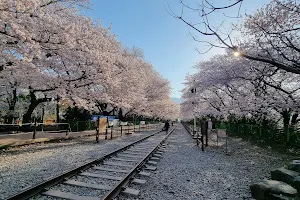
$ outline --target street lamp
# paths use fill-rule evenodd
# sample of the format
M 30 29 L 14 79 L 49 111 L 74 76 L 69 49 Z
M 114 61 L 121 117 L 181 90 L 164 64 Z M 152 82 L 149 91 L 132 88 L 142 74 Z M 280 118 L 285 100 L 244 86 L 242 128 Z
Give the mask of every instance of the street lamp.
M 242 54 L 242 52 L 238 50 L 238 49 L 235 45 L 232 49 L 233 53 L 233 56 L 236 57 L 240 57 Z
M 236 58 L 237 57 L 241 56 L 241 53 L 238 51 L 234 51 L 233 54 Z

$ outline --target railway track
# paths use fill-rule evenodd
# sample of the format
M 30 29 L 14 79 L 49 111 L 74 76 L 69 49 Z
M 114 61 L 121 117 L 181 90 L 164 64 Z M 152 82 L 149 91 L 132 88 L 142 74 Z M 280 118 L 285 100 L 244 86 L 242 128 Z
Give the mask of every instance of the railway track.
M 149 176 L 151 171 L 156 169 L 155 165 L 156 165 L 163 151 L 164 145 L 163 143 L 175 129 L 174 127 L 167 135 L 163 132 L 159 131 L 104 156 L 100 158 L 69 171 L 63 173 L 40 184 L 24 190 L 17 194 L 8 198 L 7 200 L 21 200 L 28 199 L 32 200 L 41 199 L 58 199 L 81 200 L 94 200 L 105 199 L 103 200 L 113 199 L 121 193 L 127 195 L 131 195 L 138 196 L 139 190 L 127 187 L 128 184 L 143 184 L 147 181 L 142 178 Z

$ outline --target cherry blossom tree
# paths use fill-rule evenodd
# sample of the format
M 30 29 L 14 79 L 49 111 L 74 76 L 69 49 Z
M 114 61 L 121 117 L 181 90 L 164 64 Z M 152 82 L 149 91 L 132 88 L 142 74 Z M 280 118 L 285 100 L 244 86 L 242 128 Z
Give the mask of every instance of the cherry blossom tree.
M 244 0 L 239 0 L 234 2 L 226 1 L 217 6 L 208 0 L 204 0 L 201 4 L 189 5 L 182 1 L 181 2 L 183 9 L 182 15 L 176 15 L 171 9 L 171 14 L 191 28 L 191 34 L 196 41 L 205 43 L 209 45 L 208 50 L 215 48 L 220 48 L 229 49 L 242 57 L 252 60 L 258 61 L 289 72 L 300 74 L 300 65 L 299 60 L 300 56 L 299 45 L 299 31 L 300 5 L 298 0 L 273 0 L 268 4 L 256 12 L 252 15 L 247 15 L 242 25 L 237 25 L 231 26 L 223 21 L 226 19 L 232 19 L 232 17 L 240 18 L 240 9 Z M 235 16 L 228 16 L 221 20 L 220 24 L 214 24 L 212 18 L 221 9 L 225 16 L 231 12 L 237 12 Z M 195 22 L 194 19 L 187 19 L 184 15 L 185 10 L 198 13 L 200 17 L 199 21 Z M 209 37 L 207 40 L 199 39 L 198 34 L 201 36 Z M 238 39 L 237 35 L 244 39 Z
M 170 98 L 170 91 L 169 82 L 161 77 L 150 64 L 145 61 L 141 50 L 134 47 L 131 51 L 124 47 L 115 37 L 109 28 L 103 28 L 101 24 L 79 14 L 77 6 L 87 2 L 78 0 L 68 1 L 49 1 L 19 1 L 0 3 L 0 13 L 0 35 L 1 39 L 0 50 L 0 60 L 1 70 L 0 74 L 1 94 L 5 100 L 11 120 L 19 99 L 18 91 L 22 91 L 22 95 L 26 97 L 26 103 L 22 103 L 24 109 L 22 113 L 24 122 L 31 121 L 32 114 L 43 104 L 52 104 L 48 101 L 65 101 L 71 106 L 81 107 L 93 111 L 97 108 L 102 112 L 109 107 L 114 111 L 118 111 L 120 116 L 132 114 L 163 118 L 169 115 L 175 116 L 175 107 Z
M 209 115 L 214 116 L 226 116 L 233 114 L 240 116 L 252 116 L 258 119 L 266 117 L 272 118 L 283 119 L 283 125 L 294 124 L 298 121 L 299 99 L 299 87 L 297 83 L 299 80 L 299 75 L 276 69 L 268 65 L 263 64 L 259 62 L 242 58 L 231 58 L 229 52 L 228 54 L 216 56 L 205 62 L 200 62 L 197 66 L 199 72 L 191 76 L 187 77 L 187 85 L 183 92 L 184 104 L 190 105 L 190 110 L 201 116 Z M 192 94 L 189 90 L 196 87 L 198 93 Z M 190 102 L 196 102 L 195 106 Z M 185 105 L 185 109 L 189 108 Z

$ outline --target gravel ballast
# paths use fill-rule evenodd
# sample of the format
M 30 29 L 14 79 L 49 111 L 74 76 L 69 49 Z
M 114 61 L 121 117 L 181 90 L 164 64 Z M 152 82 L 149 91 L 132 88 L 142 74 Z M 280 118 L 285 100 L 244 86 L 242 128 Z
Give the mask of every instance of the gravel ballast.
M 224 146 L 217 149 L 214 143 L 210 142 L 209 146 L 202 152 L 200 147 L 196 146 L 196 143 L 181 125 L 173 133 L 166 142 L 166 149 L 157 165 L 157 170 L 151 173 L 150 177 L 146 178 L 146 184 L 139 186 L 130 183 L 130 187 L 141 190 L 139 198 L 124 196 L 119 199 L 139 199 L 148 200 L 159 199 L 168 200 L 166 199 L 177 200 L 187 199 L 194 200 L 221 200 L 228 199 L 232 200 L 241 199 L 252 199 L 249 187 L 251 183 L 256 182 L 270 176 L 270 170 L 278 167 L 282 167 L 291 158 L 286 155 L 282 155 L 269 149 L 260 148 L 239 139 L 230 139 L 228 146 L 231 153 L 226 155 Z
M 158 130 L 136 133 L 132 135 L 128 135 L 112 140 L 101 140 L 97 145 L 95 142 L 95 137 L 86 137 L 54 143 L 38 144 L 14 148 L 0 151 L 0 199 L 4 199 L 28 187 L 33 186 L 51 177 L 53 177 L 63 172 L 74 168 L 96 159 L 142 138 Z

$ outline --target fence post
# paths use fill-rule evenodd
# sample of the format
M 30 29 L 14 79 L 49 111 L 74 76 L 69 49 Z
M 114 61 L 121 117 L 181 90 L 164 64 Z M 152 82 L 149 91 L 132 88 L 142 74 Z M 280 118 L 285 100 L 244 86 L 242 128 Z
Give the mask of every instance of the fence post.
M 129 124 L 127 122 L 127 129 L 128 131 L 127 132 L 129 136 Z
M 227 131 L 226 134 L 226 155 L 228 152 L 228 140 Z
M 290 128 L 289 130 L 289 124 L 287 127 L 287 143 L 289 143 L 289 132 Z
M 259 124 L 259 126 L 260 138 L 261 138 L 262 131 L 261 128 L 261 124 Z
M 122 135 L 122 124 L 121 126 L 121 137 Z
M 33 139 L 37 138 L 36 137 L 36 135 L 37 123 L 36 118 L 34 118 L 34 126 Z
M 194 130 L 195 132 L 194 128 L 195 130 L 194 125 L 192 131 L 192 136 L 194 136 Z
M 105 140 L 107 140 L 108 130 L 108 128 L 106 128 L 105 131 Z
M 113 125 L 111 128 L 111 139 L 112 141 L 113 129 Z
M 216 130 L 217 134 L 217 150 L 218 148 L 218 137 L 219 139 L 218 134 L 218 130 Z
M 100 117 L 99 115 L 97 121 L 96 134 L 96 142 L 99 143 L 99 136 L 100 122 Z
M 200 138 L 201 142 L 201 150 L 204 151 L 204 141 L 203 134 L 201 134 L 201 140 Z
M 69 134 L 69 129 L 67 129 L 66 132 L 66 138 Z

